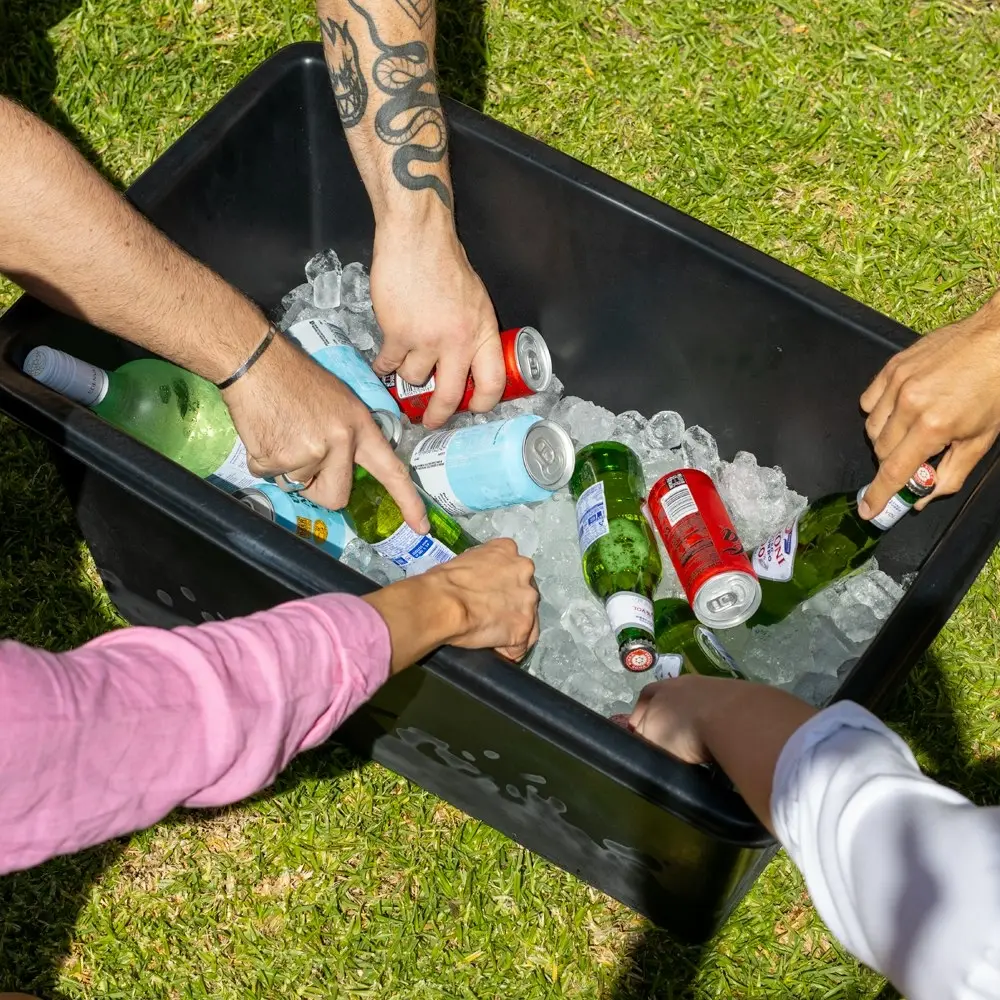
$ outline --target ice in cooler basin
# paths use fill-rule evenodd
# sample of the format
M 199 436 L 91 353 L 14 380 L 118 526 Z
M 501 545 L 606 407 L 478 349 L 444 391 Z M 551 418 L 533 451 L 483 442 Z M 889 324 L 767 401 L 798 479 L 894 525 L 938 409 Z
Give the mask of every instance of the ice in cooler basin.
M 480 542 L 497 537 L 514 538 L 521 552 L 534 558 L 541 600 L 541 636 L 527 666 L 534 675 L 605 716 L 631 705 L 652 674 L 633 674 L 622 668 L 604 607 L 588 592 L 582 577 L 575 505 L 565 488 L 548 501 L 493 510 L 458 519 Z M 699 468 L 713 478 L 746 547 L 754 547 L 795 519 L 805 507 L 807 499 L 790 488 L 780 467 L 761 467 L 753 454 L 740 450 L 731 461 L 723 461 L 713 435 L 701 425 L 685 426 L 683 415 L 668 408 L 648 415 L 632 409 L 618 414 L 565 391 L 556 377 L 547 392 L 502 403 L 490 414 L 457 413 L 447 426 L 456 428 L 531 412 L 564 425 L 578 448 L 597 440 L 617 440 L 631 447 L 642 460 L 648 491 L 662 475 L 679 467 Z M 718 633 L 750 678 L 789 689 L 815 704 L 824 704 L 836 690 L 839 676 L 859 657 L 902 595 L 903 588 L 875 566 L 874 559 L 860 573 L 825 590 L 774 627 Z M 359 262 L 342 265 L 335 251 L 328 250 L 313 257 L 306 266 L 307 283 L 292 290 L 282 301 L 281 328 L 317 312 L 348 331 L 355 346 L 370 358 L 383 339 L 371 308 L 368 274 Z M 354 539 L 343 561 L 383 585 L 396 571 L 363 542 Z M 403 439 L 396 452 L 405 462 L 427 431 L 404 418 Z M 683 596 L 669 559 L 663 558 L 663 577 L 654 597 Z

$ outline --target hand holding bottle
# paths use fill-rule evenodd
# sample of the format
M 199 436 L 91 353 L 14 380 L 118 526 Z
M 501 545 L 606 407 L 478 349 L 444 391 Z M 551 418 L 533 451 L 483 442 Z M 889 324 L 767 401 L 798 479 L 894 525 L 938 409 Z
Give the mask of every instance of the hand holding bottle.
M 475 548 L 416 577 L 409 578 L 367 595 L 364 599 L 380 613 L 389 627 L 392 638 L 392 671 L 396 672 L 426 655 L 440 645 L 449 644 L 465 648 L 494 648 L 508 659 L 519 660 L 538 639 L 537 611 L 539 596 L 533 582 L 534 565 L 530 559 L 518 555 L 516 544 L 509 539 L 496 539 Z
M 223 394 L 239 434 L 247 448 L 250 472 L 266 478 L 281 474 L 309 485 L 301 495 L 335 511 L 345 506 L 351 493 L 355 463 L 361 465 L 388 489 L 408 524 L 420 534 L 430 530 L 425 507 L 402 462 L 397 458 L 365 406 L 351 390 L 284 337 L 275 337 L 258 362 Z
M 922 462 L 947 449 L 938 466 L 935 492 L 915 505 L 921 510 L 931 499 L 957 492 L 974 466 L 992 446 L 1000 431 L 1000 296 L 995 295 L 980 310 L 960 322 L 935 330 L 889 360 L 861 397 L 861 406 L 868 415 L 866 428 L 881 466 L 858 511 L 867 519 L 879 512 Z

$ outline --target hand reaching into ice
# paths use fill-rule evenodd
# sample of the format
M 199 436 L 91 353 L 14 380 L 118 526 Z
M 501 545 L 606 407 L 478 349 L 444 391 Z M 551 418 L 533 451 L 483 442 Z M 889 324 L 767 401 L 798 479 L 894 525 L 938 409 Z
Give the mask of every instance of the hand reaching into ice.
M 934 493 L 916 503 L 921 510 L 931 499 L 958 491 L 974 466 L 992 446 L 1000 431 L 1000 296 L 996 295 L 980 310 L 960 322 L 935 330 L 889 360 L 861 397 L 861 406 L 869 415 L 865 426 L 880 463 L 879 471 L 859 509 L 864 518 L 879 513 L 922 463 L 947 448 L 939 465 Z
M 430 530 L 425 507 L 405 467 L 385 439 L 368 410 L 352 391 L 284 337 L 278 336 L 248 373 L 223 393 L 238 432 L 247 447 L 250 472 L 266 478 L 280 474 L 311 484 L 301 495 L 333 510 L 344 508 L 350 496 L 354 463 L 361 465 L 388 489 L 408 524 L 421 534 Z
M 440 427 L 454 412 L 464 393 L 470 369 L 476 386 L 470 409 L 480 413 L 490 410 L 499 402 L 506 380 L 496 316 L 484 284 L 472 268 L 448 218 L 425 225 L 398 225 L 383 222 L 377 226 L 371 275 L 371 294 L 374 311 L 385 337 L 384 346 L 373 366 L 380 376 L 395 371 L 408 382 L 421 386 L 434 371 L 435 389 L 423 421 L 428 428 Z

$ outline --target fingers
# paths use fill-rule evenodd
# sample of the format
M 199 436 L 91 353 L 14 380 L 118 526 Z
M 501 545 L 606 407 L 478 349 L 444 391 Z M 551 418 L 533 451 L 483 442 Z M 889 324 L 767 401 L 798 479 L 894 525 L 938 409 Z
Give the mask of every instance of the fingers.
M 915 505 L 915 509 L 922 510 L 933 500 L 958 492 L 963 486 L 968 475 L 992 446 L 996 438 L 996 434 L 991 433 L 976 438 L 955 443 L 948 449 L 938 465 L 934 491 L 928 496 L 923 498 Z
M 470 403 L 470 410 L 477 412 L 487 412 L 498 404 L 506 385 L 506 370 L 498 332 L 494 334 L 479 347 L 472 361 L 471 372 L 475 386 L 474 392 Z
M 437 359 L 434 353 L 426 351 L 410 351 L 402 361 L 397 371 L 399 376 L 415 386 L 422 386 L 426 384 L 434 371 L 434 367 Z
M 301 495 L 321 506 L 331 510 L 341 510 L 346 506 L 350 497 L 353 481 L 353 450 L 337 453 L 330 452 L 316 473 L 315 478 L 306 490 L 302 491 Z M 305 482 L 310 482 L 296 475 L 289 477 Z
M 396 503 L 406 523 L 419 534 L 427 534 L 431 529 L 425 505 L 405 467 L 387 442 L 370 416 L 366 416 L 366 423 L 359 434 L 359 441 L 354 460 L 368 471 L 376 480 L 382 484 Z
M 396 371 L 403 363 L 409 350 L 405 344 L 395 339 L 391 340 L 387 337 L 379 354 L 372 364 L 373 371 L 380 376 Z
M 887 387 L 893 361 L 891 359 L 874 378 L 859 399 L 862 410 L 866 413 L 871 414 Z
M 435 429 L 445 423 L 449 417 L 453 415 L 465 392 L 469 373 L 467 365 L 458 357 L 446 356 L 439 360 L 435 374 L 435 387 L 423 419 L 424 426 L 430 429 Z
M 916 435 L 910 435 L 886 458 L 881 462 L 877 475 L 863 496 L 858 509 L 862 518 L 869 519 L 882 512 L 894 494 L 902 488 L 922 463 L 942 449 L 940 447 L 928 448 Z

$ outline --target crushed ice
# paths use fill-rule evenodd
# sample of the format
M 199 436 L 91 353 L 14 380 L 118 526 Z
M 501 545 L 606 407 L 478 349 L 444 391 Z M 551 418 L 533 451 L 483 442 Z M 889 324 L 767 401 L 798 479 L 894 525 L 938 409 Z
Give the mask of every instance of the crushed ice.
M 565 488 L 548 501 L 499 509 L 458 519 L 481 542 L 494 537 L 513 537 L 522 553 L 534 558 L 540 596 L 541 636 L 527 666 L 532 674 L 603 715 L 630 711 L 640 690 L 652 680 L 649 673 L 631 674 L 620 665 L 615 641 L 602 606 L 584 585 L 576 529 L 575 504 Z M 554 420 L 566 427 L 578 448 L 598 440 L 616 440 L 628 445 L 642 460 L 647 490 L 665 473 L 684 466 L 701 469 L 713 478 L 748 551 L 792 520 L 806 507 L 806 499 L 789 488 L 780 467 L 760 467 L 752 454 L 741 450 L 730 463 L 721 459 L 715 438 L 701 425 L 687 426 L 681 414 L 668 410 L 648 415 L 632 410 L 617 414 L 590 401 L 564 394 L 562 384 L 555 377 L 549 390 L 531 397 L 502 403 L 489 414 L 458 413 L 448 427 L 476 424 L 529 412 Z M 826 703 L 901 597 L 904 589 L 871 561 L 861 572 L 822 591 L 774 627 L 718 633 L 748 677 L 793 691 L 817 706 Z M 321 318 L 341 328 L 369 362 L 378 354 L 383 339 L 372 309 L 367 270 L 358 262 L 343 266 L 333 249 L 315 255 L 306 265 L 306 280 L 283 298 L 275 320 L 283 331 L 302 319 Z M 403 572 L 360 540 L 353 540 L 341 560 L 382 585 L 400 578 Z M 404 419 L 404 434 L 397 452 L 405 462 L 426 431 Z M 683 596 L 668 558 L 663 555 L 664 573 L 655 597 Z

